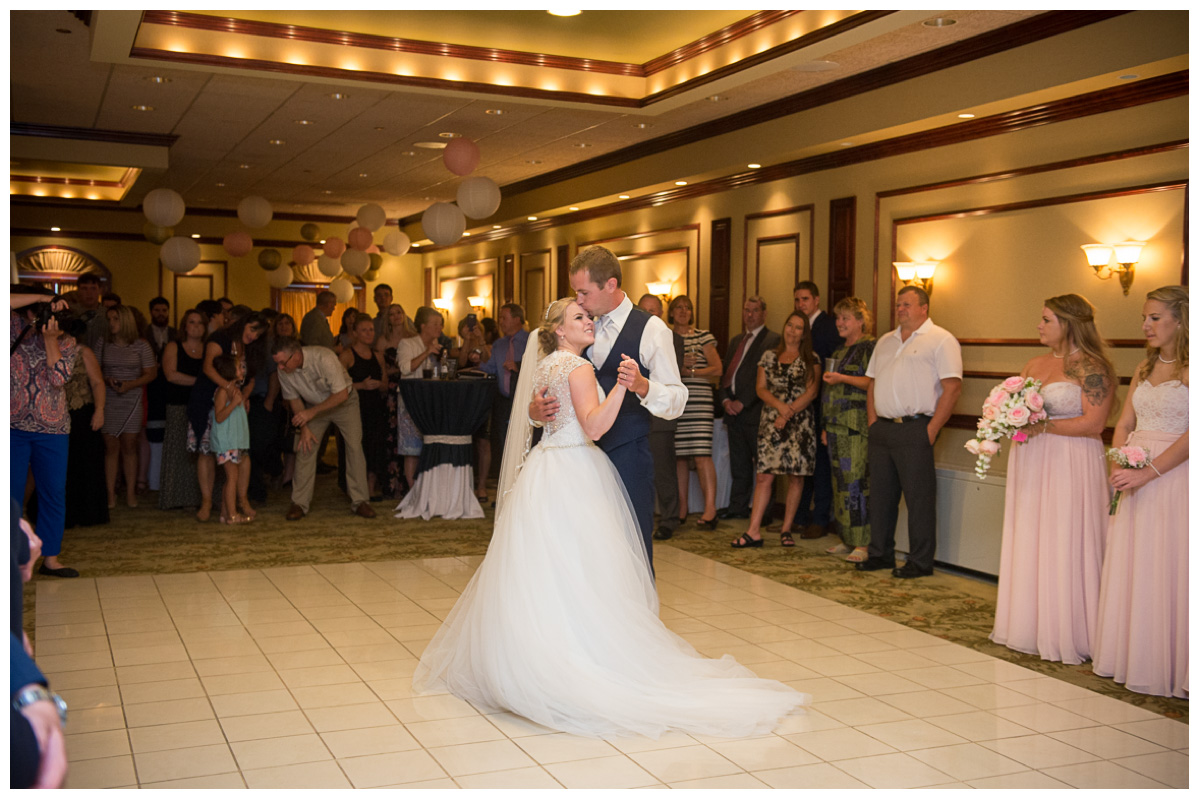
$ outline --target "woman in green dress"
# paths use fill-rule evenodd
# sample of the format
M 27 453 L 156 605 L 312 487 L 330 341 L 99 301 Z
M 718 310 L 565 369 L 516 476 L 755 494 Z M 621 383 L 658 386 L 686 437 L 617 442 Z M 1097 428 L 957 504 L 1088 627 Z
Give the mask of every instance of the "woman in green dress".
M 833 310 L 838 332 L 845 344 L 832 355 L 833 367 L 822 375 L 826 386 L 822 399 L 824 429 L 821 435 L 830 455 L 835 494 L 833 506 L 836 520 L 843 541 L 825 552 L 846 556 L 846 560 L 857 563 L 865 560 L 871 536 L 868 517 L 867 432 L 868 428 L 866 404 L 868 380 L 866 371 L 875 343 L 874 338 L 866 332 L 870 327 L 870 313 L 864 301 L 855 296 L 838 301 Z

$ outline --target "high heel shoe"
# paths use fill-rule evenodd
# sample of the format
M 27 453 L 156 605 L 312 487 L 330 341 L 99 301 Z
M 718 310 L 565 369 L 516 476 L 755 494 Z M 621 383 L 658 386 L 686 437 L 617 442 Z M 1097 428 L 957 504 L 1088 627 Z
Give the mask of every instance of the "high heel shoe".
M 697 527 L 706 528 L 710 530 L 716 530 L 718 526 L 718 518 L 715 516 L 709 520 L 701 519 L 697 520 Z
M 731 542 L 731 547 L 738 549 L 749 548 L 759 548 L 763 547 L 763 539 L 754 539 L 748 536 L 748 534 L 744 534 L 732 543 Z

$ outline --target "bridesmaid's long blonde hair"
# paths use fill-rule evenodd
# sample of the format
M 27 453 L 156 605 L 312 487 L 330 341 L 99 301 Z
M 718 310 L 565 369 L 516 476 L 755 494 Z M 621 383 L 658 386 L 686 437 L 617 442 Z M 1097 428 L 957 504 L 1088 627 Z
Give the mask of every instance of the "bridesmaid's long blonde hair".
M 1189 293 L 1188 287 L 1177 285 L 1169 285 L 1154 290 L 1146 295 L 1147 301 L 1153 300 L 1164 304 L 1180 325 L 1176 335 L 1176 358 L 1172 374 L 1174 378 L 1182 380 L 1184 370 L 1189 366 L 1189 330 L 1188 315 Z M 1138 373 L 1138 380 L 1145 380 L 1149 375 L 1160 353 L 1160 348 L 1147 347 L 1147 356 Z

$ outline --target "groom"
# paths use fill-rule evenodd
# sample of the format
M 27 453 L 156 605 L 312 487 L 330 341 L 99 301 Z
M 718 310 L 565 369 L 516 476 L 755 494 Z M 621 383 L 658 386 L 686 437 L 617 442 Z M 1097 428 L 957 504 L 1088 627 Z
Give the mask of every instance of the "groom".
M 621 289 L 621 266 L 616 256 L 605 247 L 591 246 L 579 252 L 570 265 L 570 284 L 582 309 L 595 319 L 595 341 L 585 354 L 596 367 L 598 382 L 607 395 L 619 382 L 628 389 L 615 423 L 597 443 L 614 464 L 629 495 L 651 564 L 654 500 L 654 467 L 649 445 L 650 418 L 676 419 L 683 412 L 688 392 L 681 382 L 671 330 L 659 319 L 636 307 Z M 540 387 L 530 405 L 530 418 L 537 423 L 553 420 L 559 406 L 556 398 L 546 396 L 546 387 Z M 639 370 L 621 370 L 622 354 L 636 360 Z

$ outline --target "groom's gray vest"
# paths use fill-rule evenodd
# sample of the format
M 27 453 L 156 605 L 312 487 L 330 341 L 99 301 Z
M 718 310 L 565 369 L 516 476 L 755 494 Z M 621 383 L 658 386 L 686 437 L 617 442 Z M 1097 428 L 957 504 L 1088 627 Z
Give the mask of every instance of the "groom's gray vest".
M 617 384 L 618 371 L 623 353 L 636 360 L 643 376 L 649 377 L 649 370 L 640 360 L 640 345 L 643 331 L 652 315 L 635 306 L 631 310 L 625 324 L 614 342 L 605 362 L 596 369 L 597 380 L 607 396 Z M 628 391 L 624 397 L 621 408 L 611 428 L 597 442 L 598 446 L 607 452 L 631 441 L 648 436 L 652 416 L 634 392 Z

